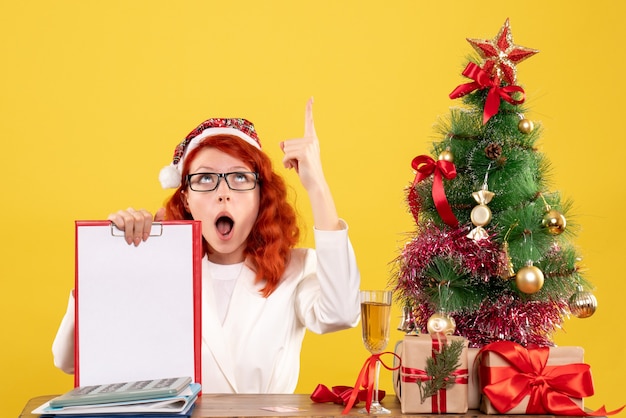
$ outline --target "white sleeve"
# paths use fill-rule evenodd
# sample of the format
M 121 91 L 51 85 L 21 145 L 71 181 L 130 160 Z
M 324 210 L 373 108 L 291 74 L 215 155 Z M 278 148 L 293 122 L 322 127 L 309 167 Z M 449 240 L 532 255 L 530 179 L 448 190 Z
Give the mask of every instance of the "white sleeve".
M 70 374 L 74 374 L 74 340 L 75 318 L 75 305 L 73 291 L 70 294 L 67 308 L 52 345 L 52 349 L 54 365 L 66 373 Z
M 316 251 L 310 251 L 305 262 L 304 279 L 299 287 L 299 299 L 302 318 L 305 326 L 313 332 L 321 334 L 354 327 L 358 324 L 360 317 L 360 302 L 359 298 L 360 276 L 353 248 L 349 240 L 347 225 L 342 221 L 344 229 L 336 231 L 328 231 L 314 230 Z

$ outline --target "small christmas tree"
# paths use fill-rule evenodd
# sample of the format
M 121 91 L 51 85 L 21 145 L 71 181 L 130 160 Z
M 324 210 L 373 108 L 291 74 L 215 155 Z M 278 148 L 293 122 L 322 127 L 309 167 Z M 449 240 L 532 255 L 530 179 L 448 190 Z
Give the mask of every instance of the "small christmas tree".
M 577 250 L 572 242 L 575 236 L 571 223 L 565 222 L 572 203 L 562 199 L 558 192 L 549 190 L 548 178 L 549 162 L 536 148 L 542 127 L 525 118 L 525 92 L 517 83 L 516 65 L 539 51 L 513 44 L 508 18 L 494 40 L 467 39 L 480 56 L 471 58 L 462 74 L 472 81 L 459 85 L 450 95 L 451 99 L 461 98 L 465 106 L 451 108 L 449 117 L 439 121 L 437 128 L 442 140 L 433 144 L 432 156 L 419 155 L 411 163 L 417 175 L 407 191 L 408 206 L 416 222 L 416 229 L 396 261 L 393 280 L 397 298 L 403 303 L 408 316 L 405 329 L 420 332 L 445 332 L 466 337 L 473 348 L 505 339 L 524 345 L 552 346 L 554 333 L 569 314 L 582 318 L 593 314 L 598 304 L 581 272 Z

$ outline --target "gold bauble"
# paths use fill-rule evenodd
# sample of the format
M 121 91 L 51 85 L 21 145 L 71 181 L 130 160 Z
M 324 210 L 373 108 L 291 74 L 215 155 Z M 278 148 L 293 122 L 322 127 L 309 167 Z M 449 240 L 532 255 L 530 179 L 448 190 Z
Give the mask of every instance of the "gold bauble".
M 487 205 L 481 204 L 474 207 L 471 212 L 470 217 L 472 223 L 476 226 L 485 226 L 491 221 L 492 217 L 492 213 L 490 209 Z
M 524 118 L 523 120 L 522 118 L 518 124 L 518 130 L 524 134 L 528 134 L 533 131 L 534 127 L 534 125 L 532 121 Z
M 515 280 L 517 286 L 520 291 L 527 294 L 532 294 L 538 292 L 542 287 L 544 283 L 544 275 L 542 271 L 538 268 L 532 265 L 528 265 L 523 267 L 516 273 Z
M 448 149 L 446 149 L 439 154 L 438 159 L 439 160 L 447 161 L 449 162 L 453 162 L 454 158 L 452 152 Z
M 434 313 L 428 320 L 427 325 L 427 329 L 430 334 L 436 334 L 453 335 L 456 329 L 456 324 L 454 319 L 450 316 L 444 313 Z
M 570 297 L 568 303 L 569 308 L 571 313 L 578 318 L 587 318 L 593 315 L 597 308 L 597 299 L 591 292 L 579 290 Z
M 544 216 L 542 220 L 542 227 L 547 228 L 548 232 L 553 235 L 559 235 L 565 230 L 566 226 L 566 219 L 563 214 L 551 208 Z

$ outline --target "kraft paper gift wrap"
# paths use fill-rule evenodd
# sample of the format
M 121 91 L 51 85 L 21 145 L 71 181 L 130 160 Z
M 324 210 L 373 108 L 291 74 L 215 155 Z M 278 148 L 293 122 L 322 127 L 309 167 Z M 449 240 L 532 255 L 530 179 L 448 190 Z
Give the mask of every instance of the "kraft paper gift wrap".
M 467 350 L 468 342 L 464 337 L 450 336 L 439 338 L 424 334 L 417 335 L 406 335 L 402 343 L 396 345 L 396 353 L 401 357 L 401 366 L 399 372 L 394 373 L 394 381 L 397 395 L 400 401 L 402 413 L 466 413 L 468 409 L 468 367 Z M 454 340 L 463 342 L 463 347 L 459 361 L 460 365 L 451 377 L 445 389 L 438 390 L 435 395 L 423 399 L 417 382 L 425 383 L 430 379 L 425 372 L 427 359 L 433 357 L 433 350 L 441 350 L 442 344 L 449 344 Z
M 468 408 L 471 410 L 477 410 L 480 408 L 481 398 L 481 390 L 478 378 L 478 363 L 477 361 L 480 348 L 468 348 Z
M 401 398 L 401 387 L 400 366 L 400 362 L 399 358 L 401 358 L 402 354 L 403 340 L 401 340 L 396 342 L 394 349 L 394 352 L 397 356 L 397 358 L 394 358 L 392 376 L 394 391 L 399 401 Z
M 560 414 L 558 409 L 565 408 L 570 411 L 578 409 L 583 410 L 583 398 L 567 396 L 567 391 L 571 394 L 575 386 L 586 387 L 579 392 L 593 392 L 590 372 L 587 365 L 583 365 L 584 348 L 575 346 L 532 348 L 526 348 L 514 343 L 502 341 L 490 344 L 482 348 L 478 356 L 478 373 L 482 397 L 480 410 L 487 414 Z M 503 357 L 500 353 L 508 350 L 509 354 Z M 538 349 L 543 352 L 540 356 Z M 563 391 L 557 387 L 564 387 Z

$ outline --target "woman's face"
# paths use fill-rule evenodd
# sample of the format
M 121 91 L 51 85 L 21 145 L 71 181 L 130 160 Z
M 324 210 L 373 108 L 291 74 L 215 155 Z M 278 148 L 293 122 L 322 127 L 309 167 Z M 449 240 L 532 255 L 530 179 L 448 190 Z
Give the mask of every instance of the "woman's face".
M 202 221 L 202 232 L 212 251 L 209 255 L 209 260 L 219 264 L 231 264 L 244 261 L 244 251 L 247 239 L 257 218 L 260 201 L 260 190 L 258 184 L 254 189 L 245 191 L 236 191 L 229 188 L 224 178 L 220 178 L 217 189 L 207 192 L 192 191 L 188 186 L 184 193 L 186 200 L 186 207 L 194 219 Z M 197 153 L 189 168 L 189 174 L 200 173 L 209 173 L 249 172 L 253 169 L 237 158 L 214 148 L 205 148 Z

